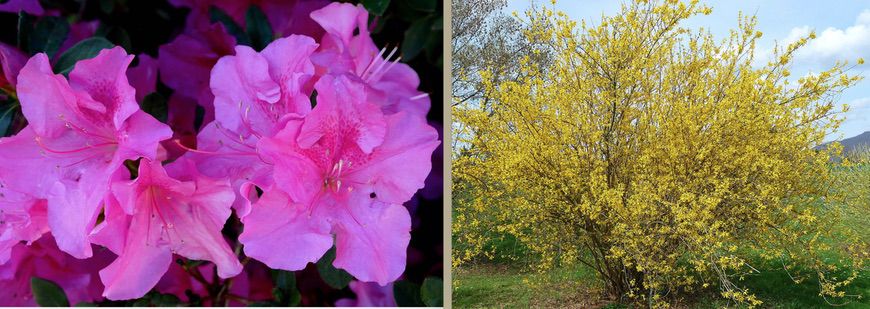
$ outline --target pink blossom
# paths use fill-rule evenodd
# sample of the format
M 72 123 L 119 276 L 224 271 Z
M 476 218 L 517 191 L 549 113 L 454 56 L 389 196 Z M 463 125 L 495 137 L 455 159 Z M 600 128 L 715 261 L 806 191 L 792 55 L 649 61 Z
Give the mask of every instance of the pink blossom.
M 158 65 L 162 82 L 175 91 L 172 96 L 178 98 L 170 99 L 170 104 L 195 102 L 204 108 L 206 113 L 203 124 L 211 122 L 214 118 L 213 96 L 209 88 L 209 73 L 219 58 L 234 54 L 235 39 L 227 33 L 223 25 L 214 24 L 207 27 L 196 29 L 180 34 L 171 42 L 159 47 Z M 176 107 L 170 106 L 170 110 L 178 108 L 184 109 L 189 108 L 184 106 Z
M 142 296 L 155 286 L 172 262 L 172 254 L 176 253 L 187 258 L 214 262 L 218 268 L 218 275 L 223 278 L 235 276 L 242 270 L 242 266 L 221 234 L 221 230 L 230 213 L 230 206 L 234 197 L 227 180 L 216 180 L 199 175 L 190 161 L 182 160 L 169 165 L 165 170 L 160 163 L 144 159 L 140 162 L 138 179 L 128 182 L 116 182 L 112 187 L 112 192 L 118 202 L 107 205 L 105 222 L 95 229 L 92 239 L 95 243 L 103 245 L 119 255 L 118 259 L 100 272 L 100 276 L 106 287 L 103 296 L 113 300 L 137 298 Z
M 326 32 L 322 39 L 320 49 L 311 57 L 314 64 L 318 66 L 318 75 L 348 73 L 356 75 L 369 86 L 369 99 L 381 106 L 385 114 L 391 114 L 400 111 L 406 111 L 425 117 L 430 107 L 429 97 L 416 89 L 420 83 L 419 77 L 409 65 L 399 62 L 402 57 L 393 58 L 397 50 L 396 47 L 388 53 L 386 49 L 378 50 L 370 35 L 368 20 L 368 13 L 363 6 L 336 2 L 311 13 L 311 18 L 321 25 Z
M 384 286 L 380 286 L 376 284 L 357 281 L 352 281 L 349 285 L 350 289 L 356 294 L 356 299 L 350 299 L 346 298 L 337 300 L 335 304 L 338 307 L 397 307 L 393 292 L 393 284 L 391 283 Z
M 268 188 L 247 217 L 243 218 L 245 229 L 240 237 L 247 255 L 275 268 L 297 270 L 318 259 L 331 247 L 334 233 L 337 253 L 334 265 L 347 271 L 361 281 L 374 282 L 384 285 L 394 280 L 404 271 L 406 250 L 410 236 L 410 218 L 408 212 L 401 204 L 409 199 L 421 187 L 431 168 L 430 155 L 439 143 L 436 130 L 428 126 L 423 118 L 406 112 L 383 115 L 380 108 L 366 99 L 366 87 L 353 75 L 325 75 L 316 83 L 317 105 L 308 116 L 288 119 L 284 128 L 273 137 L 261 139 L 257 147 L 266 160 L 274 164 L 274 185 Z
M 0 166 L 0 182 L 9 190 L 47 200 L 48 224 L 60 248 L 79 259 L 93 255 L 87 239 L 112 180 L 126 177 L 126 169 L 122 167 L 124 161 L 141 157 L 155 158 L 158 142 L 169 137 L 171 133 L 167 127 L 139 109 L 134 92 L 125 75 L 127 67 L 133 57 L 126 54 L 121 47 L 101 51 L 95 58 L 78 62 L 67 79 L 52 72 L 46 54 L 38 54 L 29 60 L 18 76 L 17 90 L 23 114 L 30 124 L 15 136 L 3 140 L 0 155 L 4 161 L 17 163 Z
M 14 90 L 17 83 L 17 77 L 19 72 L 26 62 L 27 60 L 25 55 L 14 47 L 1 43 L 0 44 L 0 70 L 2 70 L 2 74 L 0 74 L 0 89 L 9 88 L 8 90 Z
M 156 90 L 158 71 L 158 61 L 145 54 L 143 54 L 138 56 L 139 60 L 138 65 L 127 70 L 127 77 L 131 85 L 136 90 L 136 101 L 142 103 L 144 98 L 144 97 Z
M 190 7 L 192 11 L 187 19 L 187 26 L 195 28 L 210 24 L 209 13 L 209 7 L 214 6 L 225 12 L 238 24 L 242 27 L 246 26 L 245 14 L 250 6 L 256 5 L 264 12 L 275 34 L 279 37 L 294 34 L 299 34 L 314 37 L 320 37 L 323 33 L 321 27 L 310 18 L 309 14 L 313 11 L 321 8 L 328 4 L 329 0 L 204 0 L 172 0 L 171 3 L 176 6 Z
M 8 12 L 17 13 L 20 11 L 24 11 L 30 14 L 35 15 L 41 15 L 45 13 L 44 9 L 43 9 L 38 0 L 9 0 L 9 1 L 0 5 L 0 12 Z
M 268 187 L 271 183 L 272 166 L 259 157 L 255 147 L 260 138 L 272 136 L 281 129 L 287 118 L 307 114 L 311 108 L 309 94 L 302 90 L 315 71 L 308 58 L 318 45 L 312 39 L 304 36 L 294 35 L 271 42 L 260 54 L 246 46 L 237 46 L 235 55 L 221 58 L 212 71 L 211 88 L 214 95 L 215 121 L 205 126 L 199 134 L 197 144 L 199 150 L 189 154 L 196 162 L 203 174 L 213 177 L 230 177 L 238 196 L 234 205 L 241 218 L 248 213 L 251 200 L 257 198 L 252 186 Z
M 0 185 L 0 266 L 9 260 L 13 248 L 24 240 L 29 245 L 40 238 L 44 233 L 48 232 L 46 201 L 43 199 L 36 199 L 31 196 L 11 191 Z M 3 147 L 1 140 L 0 147 Z
M 12 251 L 11 260 L 7 264 L 0 266 L 0 302 L 5 306 L 36 306 L 30 286 L 31 277 L 36 277 L 52 281 L 62 287 L 72 305 L 82 302 L 98 301 L 103 287 L 97 276 L 97 270 L 107 265 L 112 255 L 107 251 L 95 248 L 96 253 L 94 257 L 84 260 L 75 259 L 59 250 L 49 235 L 27 246 L 23 245 L 16 246 Z

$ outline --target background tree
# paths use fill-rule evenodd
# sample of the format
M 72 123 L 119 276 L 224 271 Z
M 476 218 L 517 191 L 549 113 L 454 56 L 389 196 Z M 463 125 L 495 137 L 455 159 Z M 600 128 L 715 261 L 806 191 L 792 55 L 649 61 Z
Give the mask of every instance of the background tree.
M 480 76 L 486 108 L 454 103 L 454 134 L 460 150 L 454 156 L 454 239 L 459 243 L 454 266 L 475 259 L 487 240 L 484 231 L 495 230 L 513 235 L 537 254 L 541 270 L 560 264 L 582 263 L 595 270 L 611 298 L 628 297 L 655 305 L 665 304 L 663 297 L 680 297 L 691 291 L 716 287 L 725 298 L 756 305 L 760 303 L 739 281 L 767 266 L 783 269 L 797 282 L 811 278 L 818 279 L 821 297 L 848 298 L 842 288 L 861 273 L 868 251 L 865 237 L 839 220 L 847 210 L 861 210 L 835 186 L 838 180 L 828 159 L 838 149 L 814 150 L 840 124 L 838 94 L 861 79 L 848 74 L 848 64 L 842 61 L 826 71 L 789 81 L 792 54 L 812 38 L 812 34 L 791 45 L 777 47 L 766 66 L 752 66 L 756 43 L 761 36 L 754 18 L 740 16 L 739 25 L 725 40 L 715 40 L 708 31 L 683 28 L 680 23 L 695 14 L 709 14 L 711 9 L 694 2 L 637 1 L 623 6 L 621 13 L 601 19 L 596 26 L 579 25 L 562 13 L 541 7 L 526 12 L 525 40 L 541 44 L 518 59 L 520 65 L 514 79 L 498 79 L 499 67 Z M 534 62 L 537 54 L 551 55 L 546 62 Z

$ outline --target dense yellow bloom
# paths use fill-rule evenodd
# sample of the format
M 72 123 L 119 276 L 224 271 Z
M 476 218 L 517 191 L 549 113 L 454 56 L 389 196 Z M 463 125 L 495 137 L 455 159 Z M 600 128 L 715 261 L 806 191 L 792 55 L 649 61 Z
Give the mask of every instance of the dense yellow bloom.
M 819 278 L 822 296 L 844 297 L 840 289 L 856 277 L 868 255 L 865 237 L 845 230 L 837 222 L 847 207 L 866 217 L 867 209 L 854 194 L 869 191 L 866 184 L 854 190 L 837 190 L 841 172 L 829 160 L 839 149 L 813 150 L 842 122 L 836 115 L 846 108 L 836 103 L 837 95 L 861 79 L 847 74 L 847 62 L 790 83 L 788 70 L 794 53 L 813 36 L 776 49 L 766 66 L 753 66 L 755 46 L 762 33 L 755 30 L 755 18 L 743 17 L 727 39 L 717 42 L 709 32 L 681 28 L 680 22 L 696 14 L 709 14 L 710 9 L 697 3 L 637 1 L 592 26 L 570 20 L 563 14 L 543 7 L 526 12 L 529 22 L 525 35 L 532 41 L 548 43 L 540 49 L 555 55 L 550 66 L 524 65 L 519 80 L 486 85 L 487 106 L 470 103 L 454 106 L 454 135 L 460 148 L 454 155 L 454 241 L 458 243 L 454 266 L 488 253 L 483 247 L 490 233 L 511 234 L 540 256 L 541 269 L 560 263 L 585 263 L 596 270 L 610 294 L 630 296 L 662 306 L 662 296 L 715 285 L 724 297 L 754 305 L 761 303 L 738 282 L 740 276 L 759 272 L 752 258 L 759 255 L 788 269 L 800 264 Z M 834 238 L 851 245 L 845 248 L 829 245 Z M 836 250 L 838 259 L 822 258 Z

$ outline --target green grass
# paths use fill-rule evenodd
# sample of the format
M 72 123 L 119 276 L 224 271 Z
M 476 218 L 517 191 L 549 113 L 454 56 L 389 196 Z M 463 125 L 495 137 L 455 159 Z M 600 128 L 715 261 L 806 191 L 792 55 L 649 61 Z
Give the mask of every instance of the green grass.
M 540 307 L 595 308 L 632 308 L 602 298 L 598 284 L 590 270 L 580 267 L 573 269 L 555 269 L 543 274 L 535 272 L 524 271 L 520 268 L 502 265 L 479 265 L 462 267 L 454 270 L 454 308 L 517 308 Z M 818 282 L 813 280 L 806 280 L 800 285 L 794 284 L 784 271 L 772 271 L 749 277 L 738 283 L 747 287 L 763 301 L 762 308 L 846 308 L 851 309 L 870 308 L 870 275 L 866 270 L 847 290 L 847 294 L 863 295 L 862 299 L 853 301 L 843 306 L 831 306 L 818 296 Z M 743 308 L 718 297 L 712 292 L 675 304 L 675 308 Z
M 517 308 L 540 307 L 571 307 L 584 308 L 592 306 L 601 306 L 597 284 L 592 273 L 585 267 L 553 269 L 545 273 L 525 270 L 517 267 L 502 265 L 481 265 L 459 268 L 454 270 L 454 279 L 453 306 L 457 308 Z

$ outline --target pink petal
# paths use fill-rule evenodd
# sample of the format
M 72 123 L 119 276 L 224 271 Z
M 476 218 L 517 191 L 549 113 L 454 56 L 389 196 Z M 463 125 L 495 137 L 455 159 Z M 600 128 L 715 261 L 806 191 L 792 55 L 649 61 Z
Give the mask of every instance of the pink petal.
M 113 300 L 120 300 L 138 298 L 146 294 L 157 283 L 168 268 L 172 260 L 172 253 L 168 250 L 150 245 L 147 239 L 151 233 L 130 233 L 124 249 L 119 255 L 118 258 L 107 267 L 99 272 L 101 279 L 105 286 L 104 297 Z M 147 225 L 150 218 L 139 216 L 135 216 L 130 226 L 142 226 Z
M 218 275 L 226 278 L 238 274 L 243 268 L 221 234 L 221 230 L 230 214 L 230 206 L 234 197 L 227 181 L 206 178 L 198 174 L 192 163 L 185 160 L 177 161 L 168 168 L 178 177 L 187 181 L 180 181 L 170 177 L 158 161 L 141 160 L 139 171 L 139 177 L 132 182 L 114 183 L 112 191 L 121 203 L 134 205 L 134 213 L 128 230 L 127 242 L 119 259 L 130 258 L 125 256 L 127 252 L 149 250 L 159 251 L 163 254 L 177 253 L 188 258 L 214 262 L 218 268 Z M 154 280 L 146 288 L 150 289 L 158 281 Z M 130 248 L 131 247 L 147 247 L 152 249 Z
M 325 136 L 341 135 L 339 138 L 352 138 L 352 143 L 356 143 L 363 152 L 368 153 L 383 142 L 386 129 L 385 121 L 379 107 L 366 102 L 364 85 L 352 80 L 345 75 L 334 76 L 328 75 L 322 77 L 315 85 L 317 92 L 317 105 L 306 118 L 297 141 L 302 148 L 309 148 Z M 357 131 L 355 136 L 349 136 L 341 128 L 351 128 Z
M 379 200 L 391 203 L 400 204 L 410 199 L 416 191 L 424 186 L 424 182 L 431 169 L 431 158 L 433 150 L 440 144 L 436 129 L 428 125 L 423 118 L 405 112 L 387 116 L 388 128 L 384 143 L 373 151 L 366 166 L 352 172 L 347 177 L 357 183 L 372 183 Z
M 7 195 L 6 190 L 35 197 L 46 197 L 53 184 L 60 178 L 60 171 L 47 162 L 41 154 L 41 149 L 35 141 L 36 136 L 33 130 L 33 126 L 27 126 L 15 136 L 0 139 L 0 158 L 8 162 L 16 162 L 16 164 L 0 164 L 0 191 Z M 25 179 L 28 181 L 19 181 Z
M 135 96 L 135 89 L 129 84 L 126 73 L 127 68 L 134 57 L 127 54 L 122 47 L 113 47 L 115 48 L 102 50 L 96 57 L 77 62 L 75 66 L 69 75 L 70 86 L 74 89 L 86 92 L 94 100 L 103 106 L 104 116 L 111 121 L 116 129 L 120 129 L 124 121 L 139 109 Z
M 310 203 L 315 196 L 322 188 L 323 171 L 316 163 L 301 153 L 302 151 L 296 143 L 302 123 L 302 119 L 289 120 L 284 128 L 273 138 L 263 138 L 258 145 L 258 150 L 273 163 L 275 168 L 274 177 L 276 185 L 289 196 L 291 200 L 300 203 Z
M 364 26 L 366 22 L 359 22 L 366 19 L 368 15 L 366 10 L 360 5 L 355 5 L 347 3 L 332 3 L 320 9 L 315 11 L 310 14 L 311 18 L 322 26 L 327 33 L 337 36 L 345 42 L 349 41 L 353 35 L 354 30 L 361 25 L 360 33 L 368 36 L 367 30 Z
M 158 61 L 161 80 L 177 93 L 189 98 L 199 98 L 202 92 L 208 92 L 209 75 L 212 68 L 220 57 L 234 53 L 233 47 L 236 43 L 234 38 L 228 34 L 222 24 L 214 24 L 207 27 L 188 33 L 181 34 L 170 43 L 160 46 Z M 211 105 L 211 101 L 205 102 L 200 101 L 200 105 Z
M 318 45 L 308 36 L 292 35 L 285 38 L 278 39 L 269 44 L 260 54 L 269 62 L 269 74 L 273 80 L 279 83 L 281 90 L 281 104 L 287 105 L 287 112 L 303 115 L 308 113 L 311 109 L 309 96 L 303 92 L 303 87 L 314 74 L 314 67 L 309 58 Z
M 0 80 L 0 88 L 6 83 L 11 85 L 13 89 L 16 87 L 18 73 L 27 61 L 27 57 L 21 52 L 14 47 L 1 43 L 0 44 L 0 69 L 2 69 L 2 76 L 0 76 L 4 80 Z
M 221 125 L 233 132 L 249 132 L 243 135 L 256 134 L 267 135 L 271 134 L 277 119 L 268 114 L 269 105 L 277 103 L 282 95 L 280 87 L 267 73 L 269 69 L 269 64 L 263 56 L 246 46 L 236 46 L 236 56 L 227 56 L 219 59 L 212 70 L 210 86 L 214 95 L 215 118 Z
M 40 16 L 45 13 L 38 0 L 11 0 L 5 3 L 0 4 L 0 12 L 6 12 L 19 13 L 19 11 L 24 11 L 30 14 Z
M 52 195 L 48 200 L 49 225 L 60 249 L 77 258 L 86 258 L 93 255 L 87 237 L 98 214 L 99 203 L 98 199 L 100 195 L 86 195 L 82 188 L 74 184 L 66 184 L 58 182 L 52 190 Z M 106 191 L 100 187 L 99 191 Z
M 329 233 L 329 224 L 319 215 L 311 216 L 307 207 L 290 201 L 288 196 L 279 190 L 271 189 L 266 191 L 252 208 L 252 212 L 242 220 L 246 227 L 238 239 L 244 244 L 245 254 L 262 262 L 272 268 L 291 270 L 301 270 L 310 262 L 316 262 L 332 245 L 332 237 Z
M 128 69 L 127 76 L 131 85 L 135 88 L 136 94 L 136 101 L 141 103 L 146 95 L 150 94 L 156 90 L 156 86 L 158 71 L 158 62 L 146 54 L 142 54 L 138 56 L 139 58 L 138 66 Z
M 35 199 L 24 194 L 20 194 L 0 188 L 0 209 L 3 209 L 0 213 L 0 265 L 6 263 L 10 258 L 13 247 L 24 241 L 29 244 L 40 238 L 44 233 L 48 232 L 47 218 L 46 201 L 41 199 Z
M 331 3 L 326 0 L 299 0 L 295 1 L 273 0 L 269 1 L 263 1 L 260 3 L 261 7 L 266 14 L 275 33 L 281 36 L 289 34 L 300 34 L 316 38 L 320 38 L 323 34 L 323 30 L 315 21 L 310 18 L 310 13 L 323 7 Z
M 336 258 L 333 264 L 338 268 L 344 269 L 360 281 L 375 282 L 384 285 L 395 280 L 405 271 L 406 252 L 410 239 L 411 222 L 409 212 L 401 205 L 384 203 L 370 197 L 371 190 L 356 188 L 349 196 L 349 200 L 345 203 L 340 203 L 329 206 L 336 207 L 332 211 L 335 222 L 333 230 L 336 235 Z
M 32 57 L 21 70 L 18 77 L 17 91 L 23 113 L 28 122 L 32 126 L 35 133 L 41 136 L 53 136 L 67 129 L 65 120 L 60 118 L 69 119 L 78 115 L 77 110 L 78 99 L 71 89 L 66 79 L 61 75 L 55 75 L 52 71 L 47 56 L 41 53 Z
M 122 126 L 122 133 L 118 140 L 119 148 L 116 155 L 124 159 L 135 159 L 141 157 L 152 159 L 156 158 L 159 142 L 168 139 L 172 137 L 172 131 L 167 125 L 160 122 L 148 114 L 138 109 L 132 114 Z

